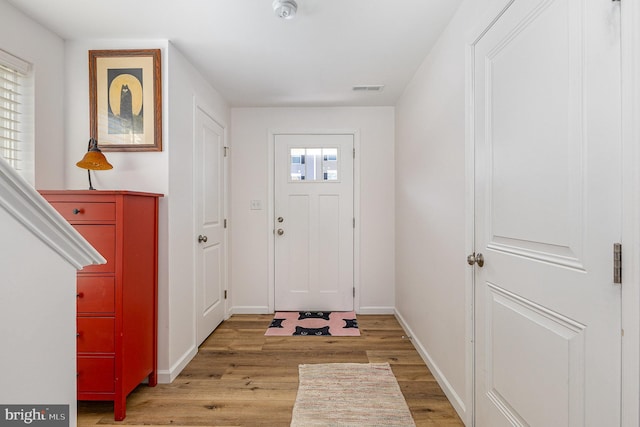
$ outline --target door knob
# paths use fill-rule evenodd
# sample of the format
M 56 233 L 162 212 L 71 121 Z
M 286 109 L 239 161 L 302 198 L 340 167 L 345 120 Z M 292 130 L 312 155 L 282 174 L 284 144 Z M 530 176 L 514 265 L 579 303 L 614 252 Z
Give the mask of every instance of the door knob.
M 278 229 L 277 232 L 278 235 L 282 236 L 284 234 L 284 230 L 282 229 Z
M 467 256 L 467 263 L 470 265 L 474 265 L 476 262 L 479 267 L 483 267 L 484 263 L 484 258 L 482 254 L 480 253 L 474 253 Z
M 207 242 L 208 239 L 206 235 L 199 235 L 198 238 L 198 242 L 200 243 Z

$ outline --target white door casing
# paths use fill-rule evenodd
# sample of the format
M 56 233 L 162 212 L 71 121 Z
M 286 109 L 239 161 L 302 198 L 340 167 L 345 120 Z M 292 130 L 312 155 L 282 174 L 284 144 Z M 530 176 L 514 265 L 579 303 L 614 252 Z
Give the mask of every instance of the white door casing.
M 622 310 L 623 345 L 622 352 L 622 415 L 621 426 L 640 426 L 640 364 L 640 291 L 640 215 L 640 131 L 640 122 L 638 118 L 640 111 L 640 6 L 638 2 L 626 1 L 620 3 L 621 12 L 622 41 L 623 148 L 623 250 L 622 263 L 623 267 Z
M 226 188 L 225 143 L 224 129 L 201 107 L 196 105 L 196 114 L 194 134 L 194 189 L 195 223 L 194 243 L 196 247 L 195 267 L 196 331 L 197 345 L 201 344 L 222 321 L 225 315 L 226 264 L 227 260 L 226 246 L 225 211 Z
M 613 259 L 612 246 L 621 239 L 620 35 L 618 5 L 608 0 L 514 0 L 490 19 L 471 45 L 471 136 L 475 154 L 475 251 L 484 254 L 484 267 L 474 266 L 475 384 L 474 388 L 475 422 L 478 426 L 527 425 L 551 426 L 620 425 L 621 288 L 612 282 Z
M 354 244 L 353 155 L 354 135 L 321 135 L 287 134 L 274 136 L 274 196 L 275 310 L 305 310 L 346 311 L 354 309 Z M 327 153 L 335 153 L 337 157 L 327 157 Z

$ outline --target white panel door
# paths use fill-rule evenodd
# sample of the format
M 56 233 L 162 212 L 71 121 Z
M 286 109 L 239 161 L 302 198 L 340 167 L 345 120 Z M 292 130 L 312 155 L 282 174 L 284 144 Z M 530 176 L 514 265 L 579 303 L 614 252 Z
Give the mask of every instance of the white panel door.
M 491 23 L 473 45 L 473 133 L 475 152 L 475 250 L 484 256 L 484 266 L 475 265 L 475 414 L 477 426 L 616 426 L 620 423 L 621 289 L 613 281 L 613 244 L 621 239 L 620 35 L 618 5 L 610 0 L 515 0 Z
M 353 309 L 353 264 L 354 260 L 353 191 L 353 135 L 275 135 L 275 213 L 274 217 L 275 249 L 275 310 L 299 311 L 303 310 L 348 311 Z
M 199 346 L 223 320 L 225 311 L 224 294 L 226 287 L 226 237 L 224 220 L 225 182 L 224 129 L 204 111 L 197 106 L 194 136 L 194 195 L 196 232 L 194 239 L 196 246 L 195 278 L 196 282 L 196 333 Z

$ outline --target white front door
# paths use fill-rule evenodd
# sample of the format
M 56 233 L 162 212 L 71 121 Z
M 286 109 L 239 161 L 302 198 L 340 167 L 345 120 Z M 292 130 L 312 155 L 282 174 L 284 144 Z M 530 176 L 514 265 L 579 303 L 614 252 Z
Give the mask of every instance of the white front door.
M 223 320 L 225 311 L 224 294 L 226 287 L 226 240 L 224 212 L 225 190 L 225 180 L 224 131 L 222 127 L 197 105 L 194 135 L 194 195 L 196 232 L 194 238 L 196 249 L 195 276 L 196 286 L 196 335 L 199 346 Z
M 621 179 L 619 3 L 608 0 L 516 0 L 489 21 L 472 46 L 472 134 L 475 150 L 475 252 L 484 256 L 484 266 L 475 265 L 475 417 L 477 426 L 615 426 L 620 424 L 621 348 L 621 288 L 613 282 L 613 245 L 621 240 Z
M 311 310 L 334 311 L 348 311 L 353 309 L 354 234 L 353 199 L 353 135 L 275 135 L 275 211 L 274 219 L 275 247 L 275 309 L 285 311 Z

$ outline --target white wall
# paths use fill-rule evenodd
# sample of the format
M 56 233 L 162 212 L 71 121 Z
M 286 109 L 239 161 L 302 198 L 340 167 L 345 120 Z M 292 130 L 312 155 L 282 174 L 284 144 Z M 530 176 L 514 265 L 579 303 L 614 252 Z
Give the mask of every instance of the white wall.
M 4 366 L 0 391 L 0 403 L 5 404 L 37 405 L 42 404 L 70 404 L 71 425 L 75 425 L 76 410 L 75 315 L 76 291 L 75 284 L 76 270 L 5 211 L 0 208 L 0 233 L 3 243 L 0 247 L 0 269 L 2 273 L 2 284 L 0 288 L 0 337 L 3 349 L 0 353 L 0 366 Z M 34 260 L 35 265 L 22 268 L 15 268 L 24 264 L 25 259 Z
M 469 425 L 472 411 L 470 357 L 470 296 L 467 288 L 465 190 L 465 59 L 466 36 L 493 0 L 465 0 L 436 45 L 425 60 L 396 106 L 396 307 L 400 319 L 409 330 L 416 346 L 426 359 L 458 413 Z
M 66 127 L 65 188 L 76 189 L 88 188 L 87 173 L 74 165 L 86 153 L 89 136 L 88 50 L 105 49 L 161 49 L 163 108 L 163 152 L 104 152 L 114 169 L 92 173 L 94 188 L 145 191 L 165 194 L 160 200 L 159 215 L 159 308 L 158 365 L 160 382 L 170 382 L 197 351 L 194 334 L 193 243 L 192 153 L 193 131 L 193 99 L 196 95 L 212 108 L 224 123 L 229 122 L 229 109 L 224 100 L 199 74 L 177 49 L 166 40 L 77 40 L 66 42 L 66 82 L 65 123 Z
M 35 144 L 34 160 L 37 171 L 35 175 L 35 187 L 39 189 L 50 189 L 61 188 L 64 182 L 64 170 L 61 166 L 64 161 L 64 123 L 63 119 L 64 81 L 64 43 L 62 39 L 18 11 L 4 0 L 0 0 L 0 48 L 32 64 L 35 94 L 34 118 L 35 126 L 34 132 Z M 33 184 L 33 171 L 29 171 L 29 181 Z
M 159 255 L 158 294 L 159 304 L 158 361 L 160 370 L 168 366 L 169 342 L 166 329 L 160 326 L 167 323 L 168 275 L 167 271 L 169 251 L 168 220 L 168 154 L 170 147 L 170 142 L 167 137 L 167 119 L 168 103 L 167 52 L 168 42 L 164 40 L 123 41 L 119 40 L 70 40 L 65 42 L 65 109 L 64 113 L 65 135 L 65 157 L 61 167 L 65 173 L 64 189 L 88 189 L 87 171 L 74 165 L 85 155 L 90 136 L 88 50 L 146 48 L 150 49 L 161 48 L 163 109 L 163 152 L 105 152 L 108 161 L 115 167 L 111 170 L 101 171 L 92 171 L 92 180 L 94 188 L 101 190 L 129 190 L 159 193 L 166 195 L 159 201 Z
M 194 317 L 195 313 L 194 262 L 196 242 L 194 231 L 193 175 L 194 105 L 195 100 L 207 110 L 223 128 L 227 129 L 230 122 L 230 110 L 225 100 L 200 74 L 175 46 L 169 43 L 168 57 L 169 99 L 168 121 L 169 125 L 169 140 L 173 142 L 169 149 L 169 174 L 168 221 L 169 247 L 161 249 L 170 251 L 168 262 L 168 286 L 166 295 L 161 301 L 162 306 L 161 310 L 168 315 L 161 317 L 160 329 L 164 331 L 162 340 L 169 339 L 166 343 L 161 342 L 161 348 L 168 348 L 168 353 L 161 354 L 160 382 L 171 382 L 197 352 Z
M 0 401 L 4 404 L 70 404 L 70 425 L 75 425 L 76 414 L 75 347 L 75 269 L 22 227 L 15 219 L 0 209 L 0 233 L 3 242 L 0 246 L 0 268 L 2 272 L 0 304 L 0 337 L 3 349 L 18 349 L 22 351 L 0 351 L 0 365 L 5 367 L 0 390 Z M 35 104 L 34 108 L 35 166 L 38 170 L 34 182 L 32 170 L 28 174 L 30 183 L 40 189 L 60 188 L 64 182 L 64 170 L 61 166 L 64 158 L 63 102 L 64 93 L 64 43 L 62 39 L 42 27 L 4 1 L 0 0 L 0 48 L 31 63 L 33 68 Z M 37 268 L 14 268 L 23 264 L 25 259 L 37 260 Z
M 162 92 L 165 98 L 168 86 L 166 57 L 168 42 L 164 40 L 71 40 L 66 42 L 64 55 L 66 69 L 64 81 L 66 89 L 64 117 L 66 147 L 64 160 L 65 186 L 69 189 L 88 189 L 87 171 L 74 165 L 85 155 L 90 136 L 88 55 L 88 50 L 113 49 L 130 49 L 137 48 L 152 49 L 161 48 L 163 81 Z M 168 189 L 168 150 L 170 143 L 167 137 L 167 123 L 168 99 L 163 99 L 163 152 L 104 152 L 108 160 L 114 167 L 111 171 L 92 171 L 92 181 L 96 189 L 134 190 L 161 193 L 166 193 Z
M 232 108 L 231 191 L 231 293 L 232 311 L 236 313 L 266 313 L 269 309 L 269 252 L 269 239 L 272 227 L 269 223 L 270 190 L 269 185 L 269 131 L 294 131 L 353 130 L 359 133 L 359 149 L 357 161 L 359 165 L 359 216 L 357 220 L 360 239 L 356 252 L 360 254 L 360 262 L 356 267 L 358 312 L 391 313 L 394 305 L 394 242 L 393 238 L 394 210 L 394 165 L 393 161 L 394 111 L 392 107 L 359 107 L 351 108 Z M 250 210 L 250 200 L 262 200 L 263 210 Z

